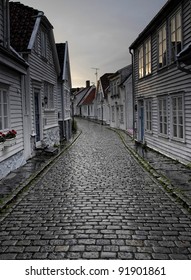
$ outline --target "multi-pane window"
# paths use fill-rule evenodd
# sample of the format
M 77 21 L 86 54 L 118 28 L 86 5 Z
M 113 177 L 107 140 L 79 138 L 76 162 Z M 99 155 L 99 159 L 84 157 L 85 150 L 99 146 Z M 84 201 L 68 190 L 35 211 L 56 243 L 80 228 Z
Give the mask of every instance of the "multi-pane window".
M 159 31 L 158 36 L 158 68 L 161 68 L 167 65 L 167 44 L 166 29 L 166 25 L 163 25 Z
M 9 124 L 8 126 L 9 121 L 8 114 L 9 110 L 8 109 L 8 94 L 7 90 L 3 89 L 0 88 L 0 130 L 4 130 L 8 129 Z
M 143 77 L 148 75 L 151 74 L 151 40 L 150 38 L 139 48 L 138 52 L 139 68 L 139 78 L 143 78 Z
M 145 43 L 145 74 L 146 76 L 150 74 L 151 74 L 151 39 L 149 38 Z
M 45 81 L 44 88 L 44 95 L 45 105 L 45 109 L 54 109 L 54 87 L 53 85 L 46 82 Z
M 111 107 L 112 111 L 112 122 L 116 121 L 115 120 L 115 107 L 113 106 Z
M 124 122 L 124 107 L 122 104 L 120 107 L 120 123 L 123 124 Z
M 181 15 L 181 11 L 178 11 L 171 19 L 170 29 L 171 37 L 171 62 L 174 62 L 176 59 L 176 55 L 181 51 L 182 47 L 182 32 Z
M 138 53 L 139 57 L 139 78 L 142 78 L 144 75 L 144 62 L 143 51 L 143 47 L 142 45 L 139 49 L 139 55 Z
M 173 138 L 182 139 L 184 138 L 184 115 L 183 100 L 183 96 L 181 95 L 177 95 L 179 96 L 172 96 L 171 100 L 172 112 L 172 134 Z
M 146 129 L 148 131 L 152 131 L 152 100 L 150 99 L 146 100 L 145 101 L 145 113 L 146 121 L 145 119 Z
M 167 135 L 168 131 L 168 123 L 167 108 L 168 110 L 167 105 L 167 98 L 165 97 L 161 98 L 159 98 L 158 104 L 159 120 L 159 133 L 165 135 Z

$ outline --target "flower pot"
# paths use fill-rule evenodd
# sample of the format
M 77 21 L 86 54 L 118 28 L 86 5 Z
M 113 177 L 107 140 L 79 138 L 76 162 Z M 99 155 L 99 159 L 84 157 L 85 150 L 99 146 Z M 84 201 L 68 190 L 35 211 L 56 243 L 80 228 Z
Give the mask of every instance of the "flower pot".
M 4 146 L 7 147 L 8 147 L 12 146 L 16 144 L 16 138 L 12 138 L 10 139 L 6 139 L 5 143 L 4 141 Z
M 0 150 L 1 152 L 4 148 L 4 142 L 0 142 Z

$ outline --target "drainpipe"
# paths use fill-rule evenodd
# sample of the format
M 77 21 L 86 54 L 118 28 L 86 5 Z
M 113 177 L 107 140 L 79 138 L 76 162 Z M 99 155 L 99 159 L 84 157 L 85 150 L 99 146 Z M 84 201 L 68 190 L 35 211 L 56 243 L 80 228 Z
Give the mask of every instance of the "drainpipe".
M 133 50 L 129 48 L 129 53 L 131 54 L 132 68 L 132 93 L 133 97 L 132 95 L 133 99 L 132 97 L 133 113 L 133 139 L 135 139 L 135 89 L 134 80 L 135 82 L 134 77 L 134 55 L 132 51 Z

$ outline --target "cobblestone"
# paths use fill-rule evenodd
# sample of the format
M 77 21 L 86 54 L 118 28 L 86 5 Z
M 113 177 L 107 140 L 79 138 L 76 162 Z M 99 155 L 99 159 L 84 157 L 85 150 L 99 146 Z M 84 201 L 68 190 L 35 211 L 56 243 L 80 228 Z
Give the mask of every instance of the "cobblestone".
M 0 259 L 138 259 L 162 259 L 191 259 L 191 216 L 182 206 L 168 195 L 164 190 L 139 164 L 126 149 L 117 134 L 103 126 L 88 122 L 84 120 L 79 120 L 79 127 L 82 131 L 81 136 L 74 145 L 57 159 L 54 164 L 48 169 L 15 201 L 11 207 L 3 212 L 0 218 L 1 222 L 0 243 L 1 248 Z

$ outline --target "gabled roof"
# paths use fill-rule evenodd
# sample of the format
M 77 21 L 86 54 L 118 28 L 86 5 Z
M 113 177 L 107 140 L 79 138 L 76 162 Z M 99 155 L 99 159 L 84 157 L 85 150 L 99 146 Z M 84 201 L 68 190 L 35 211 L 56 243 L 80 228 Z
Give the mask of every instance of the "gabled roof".
M 110 79 L 114 79 L 118 77 L 120 77 L 120 85 L 124 83 L 129 77 L 132 73 L 132 65 L 129 65 L 120 69 L 115 73 L 111 76 L 110 75 Z
M 19 53 L 26 52 L 30 52 L 33 47 L 41 22 L 47 30 L 53 53 L 53 57 L 55 64 L 55 68 L 58 74 L 60 73 L 60 68 L 55 43 L 53 31 L 53 27 L 46 17 L 45 18 L 44 13 L 33 8 L 24 5 L 19 2 L 9 2 L 10 12 L 10 43 L 13 48 Z
M 20 52 L 24 52 L 28 50 L 28 46 L 34 27 L 39 11 L 30 7 L 24 5 L 19 2 L 10 2 L 10 37 L 11 45 L 16 51 Z
M 113 76 L 113 73 L 105 73 L 104 75 L 100 77 L 100 81 L 101 83 L 102 89 L 104 93 L 105 94 L 109 86 L 109 78 L 112 74 Z
M 144 40 L 158 27 L 177 6 L 180 5 L 183 0 L 168 0 L 167 2 L 156 15 L 145 28 L 139 35 L 135 41 L 130 45 L 129 50 L 134 49 L 139 46 L 142 42 Z
M 62 80 L 68 80 L 68 81 L 70 84 L 71 87 L 71 78 L 70 67 L 69 54 L 68 43 L 67 41 L 64 43 L 57 43 L 56 46 L 59 62 L 61 70 L 60 77 L 61 75 Z
M 65 52 L 66 44 L 64 43 L 57 43 L 56 45 L 58 56 L 60 66 L 61 70 L 61 76 L 63 76 L 64 63 L 66 58 L 65 57 Z
M 85 98 L 80 104 L 81 105 L 89 105 L 93 103 L 94 99 L 95 99 L 96 89 L 97 88 L 93 87 L 92 88 Z

